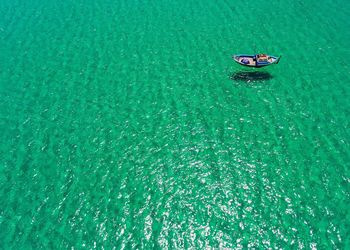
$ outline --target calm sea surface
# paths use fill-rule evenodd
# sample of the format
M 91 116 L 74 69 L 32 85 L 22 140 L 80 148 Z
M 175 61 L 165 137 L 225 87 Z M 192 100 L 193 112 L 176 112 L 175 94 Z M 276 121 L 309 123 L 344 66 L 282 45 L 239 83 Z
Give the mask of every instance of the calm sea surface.
M 142 0 L 1 0 L 0 8 L 0 249 L 158 249 L 201 249 L 205 248 L 256 249 L 350 249 L 350 0 L 315 0 L 301 1 L 269 0 L 148 1 Z M 231 54 L 255 52 L 283 55 L 279 64 L 264 69 L 250 70 L 234 64 Z

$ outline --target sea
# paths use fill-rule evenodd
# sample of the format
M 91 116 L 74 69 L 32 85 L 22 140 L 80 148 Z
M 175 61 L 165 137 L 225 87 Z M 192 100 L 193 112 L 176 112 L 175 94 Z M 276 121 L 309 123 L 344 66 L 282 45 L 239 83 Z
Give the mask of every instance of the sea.
M 205 1 L 191 0 L 0 0 L 0 249 L 350 249 L 350 0 L 209 0 Z M 232 54 L 264 53 L 282 57 L 279 64 L 259 69 L 250 69 L 237 64 L 232 59 Z

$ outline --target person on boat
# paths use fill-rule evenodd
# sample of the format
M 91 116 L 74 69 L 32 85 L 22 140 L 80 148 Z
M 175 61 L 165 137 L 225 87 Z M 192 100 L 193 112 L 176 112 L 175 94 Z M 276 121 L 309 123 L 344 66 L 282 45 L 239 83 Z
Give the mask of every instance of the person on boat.
M 249 60 L 247 58 L 243 58 L 241 61 L 241 63 L 246 64 L 250 64 Z
M 266 62 L 267 60 L 267 55 L 263 54 L 259 54 L 257 55 L 258 61 L 259 62 Z

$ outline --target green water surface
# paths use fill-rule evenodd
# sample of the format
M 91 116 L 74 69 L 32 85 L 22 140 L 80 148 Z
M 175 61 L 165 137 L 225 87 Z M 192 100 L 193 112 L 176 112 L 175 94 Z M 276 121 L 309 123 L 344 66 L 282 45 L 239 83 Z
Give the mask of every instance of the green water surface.
M 0 8 L 0 249 L 7 249 L 223 249 L 350 249 L 350 118 L 350 2 L 346 0 L 271 1 L 213 0 L 202 1 L 138 0 L 1 0 Z M 256 52 L 283 55 L 280 63 L 264 69 L 250 70 L 234 64 L 231 54 Z

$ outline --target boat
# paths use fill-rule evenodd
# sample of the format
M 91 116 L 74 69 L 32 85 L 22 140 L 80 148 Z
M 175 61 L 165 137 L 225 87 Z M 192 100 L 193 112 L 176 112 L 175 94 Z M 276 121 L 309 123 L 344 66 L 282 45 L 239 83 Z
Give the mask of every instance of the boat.
M 255 54 L 251 55 L 247 54 L 240 54 L 238 55 L 233 55 L 233 57 L 234 61 L 244 66 L 251 67 L 259 68 L 279 63 L 281 56 L 278 57 L 270 55 L 264 54 Z

